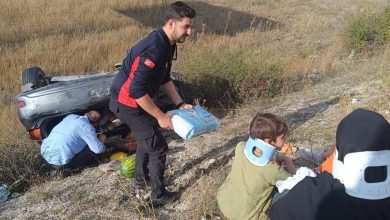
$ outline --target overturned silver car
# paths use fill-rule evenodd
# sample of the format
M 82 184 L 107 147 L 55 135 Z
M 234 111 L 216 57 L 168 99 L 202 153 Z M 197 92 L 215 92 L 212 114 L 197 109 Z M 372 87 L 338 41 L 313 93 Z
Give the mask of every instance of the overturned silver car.
M 21 93 L 16 96 L 16 103 L 19 118 L 33 140 L 37 140 L 40 143 L 50 133 L 51 129 L 67 115 L 72 113 L 81 115 L 91 110 L 97 110 L 103 115 L 97 132 L 106 134 L 111 137 L 113 144 L 118 139 L 123 139 L 129 136 L 129 130 L 124 124 L 112 126 L 114 114 L 109 111 L 110 87 L 114 78 L 118 71 L 101 73 L 90 73 L 85 75 L 65 76 L 56 76 L 50 77 L 46 76 L 42 69 L 38 67 L 32 67 L 24 70 L 22 74 L 22 82 Z M 164 111 L 170 110 L 175 106 L 170 100 L 167 95 L 161 91 L 154 98 L 155 103 Z M 172 72 L 171 77 L 178 92 L 184 99 L 183 88 L 183 83 L 178 73 Z M 120 66 L 115 67 L 120 68 Z

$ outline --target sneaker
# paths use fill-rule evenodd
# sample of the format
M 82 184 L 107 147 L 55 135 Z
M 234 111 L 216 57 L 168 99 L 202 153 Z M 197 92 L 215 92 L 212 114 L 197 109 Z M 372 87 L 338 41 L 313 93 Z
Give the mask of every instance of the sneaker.
M 60 171 L 54 170 L 50 170 L 49 173 L 49 177 L 53 178 L 57 176 L 59 172 Z
M 59 171 L 59 175 L 61 178 L 65 178 L 70 176 L 74 174 L 74 171 L 72 169 L 68 168 L 67 169 L 63 169 Z
M 71 169 L 68 168 L 64 169 L 55 169 L 50 171 L 49 173 L 49 177 L 54 178 L 54 177 L 58 177 L 62 178 L 62 179 L 70 176 L 74 174 L 74 171 Z
M 134 178 L 131 182 L 131 184 L 130 184 L 133 189 L 144 189 L 148 186 L 150 186 L 150 181 L 151 180 L 147 179 L 144 181 L 138 181 Z
M 309 148 L 302 147 L 298 149 L 301 157 L 306 160 L 310 161 L 316 164 L 317 165 L 321 164 L 324 160 L 323 159 L 323 151 L 321 150 Z
M 153 205 L 158 206 L 164 205 L 172 202 L 176 200 L 180 197 L 180 192 L 175 192 L 165 191 L 165 192 L 160 198 L 154 199 L 152 198 L 151 200 Z

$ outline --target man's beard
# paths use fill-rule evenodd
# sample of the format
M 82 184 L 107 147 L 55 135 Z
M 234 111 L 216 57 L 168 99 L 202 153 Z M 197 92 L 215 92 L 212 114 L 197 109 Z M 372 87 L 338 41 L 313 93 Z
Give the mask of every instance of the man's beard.
M 176 38 L 176 43 L 184 43 L 185 41 L 188 36 L 189 35 L 182 35 L 180 38 Z

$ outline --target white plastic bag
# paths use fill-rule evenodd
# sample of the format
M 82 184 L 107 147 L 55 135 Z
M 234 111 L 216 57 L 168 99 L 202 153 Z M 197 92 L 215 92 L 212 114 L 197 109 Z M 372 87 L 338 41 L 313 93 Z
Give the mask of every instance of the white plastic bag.
M 181 137 L 186 140 L 190 139 L 195 136 L 215 130 L 215 129 L 221 125 L 219 119 L 201 107 L 197 105 L 192 110 L 180 109 L 168 111 L 175 114 L 172 118 L 172 121 L 175 133 L 177 133 Z
M 7 190 L 5 185 L 0 185 L 0 202 L 5 202 L 8 198 L 10 194 L 11 193 Z
M 278 192 L 281 193 L 286 190 L 291 190 L 293 187 L 307 176 L 311 177 L 315 177 L 317 176 L 316 173 L 309 168 L 305 167 L 301 167 L 299 168 L 298 168 L 295 175 L 289 177 L 285 180 L 278 180 L 276 183 L 276 187 L 278 188 Z

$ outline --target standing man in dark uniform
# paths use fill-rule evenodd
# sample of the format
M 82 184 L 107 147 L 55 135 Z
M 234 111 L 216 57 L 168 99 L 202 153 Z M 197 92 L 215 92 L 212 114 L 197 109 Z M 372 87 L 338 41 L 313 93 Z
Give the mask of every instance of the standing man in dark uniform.
M 192 28 L 192 20 L 197 12 L 186 4 L 180 1 L 171 4 L 167 12 L 163 27 L 154 31 L 134 46 L 132 48 L 123 62 L 122 68 L 115 78 L 111 87 L 111 93 L 110 108 L 132 131 L 137 141 L 138 146 L 136 153 L 136 173 L 132 188 L 144 188 L 150 180 L 152 191 L 151 201 L 156 205 L 162 205 L 174 201 L 180 196 L 180 192 L 170 192 L 165 189 L 164 178 L 166 155 L 168 148 L 166 141 L 158 127 L 169 129 L 174 129 L 171 120 L 172 115 L 163 112 L 153 103 L 152 99 L 157 93 L 160 88 L 169 96 L 177 108 L 191 109 L 194 106 L 184 103 L 180 96 L 176 90 L 170 77 L 170 73 L 172 62 L 176 53 L 176 43 L 184 43 L 186 38 L 190 35 Z

